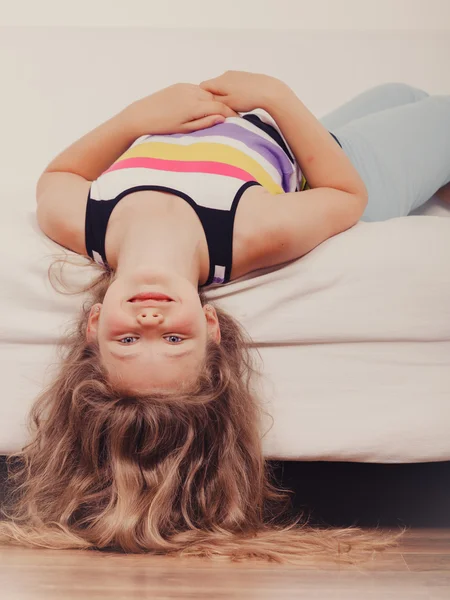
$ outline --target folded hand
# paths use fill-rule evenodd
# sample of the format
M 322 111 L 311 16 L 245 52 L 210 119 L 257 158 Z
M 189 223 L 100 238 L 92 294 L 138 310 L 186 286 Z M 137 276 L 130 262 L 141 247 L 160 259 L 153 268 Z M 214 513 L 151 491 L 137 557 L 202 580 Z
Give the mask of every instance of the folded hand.
M 226 117 L 236 116 L 237 113 L 224 103 L 216 98 L 214 94 L 201 88 L 197 85 L 186 83 L 178 83 L 136 101 L 125 108 L 123 112 L 126 124 L 134 133 L 136 137 L 147 134 L 161 134 L 186 133 L 210 127 L 218 123 L 222 123 Z
M 244 112 L 251 111 L 257 108 L 267 108 L 270 104 L 275 96 L 287 88 L 284 83 L 273 77 L 262 74 L 239 71 L 227 71 L 220 76 L 200 83 L 200 87 L 204 90 L 212 93 L 219 100 L 234 110 L 240 112 Z

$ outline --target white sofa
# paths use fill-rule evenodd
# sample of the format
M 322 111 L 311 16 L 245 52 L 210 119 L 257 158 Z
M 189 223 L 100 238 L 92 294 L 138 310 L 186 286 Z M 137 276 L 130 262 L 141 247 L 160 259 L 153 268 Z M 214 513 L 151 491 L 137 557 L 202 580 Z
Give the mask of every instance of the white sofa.
M 308 255 L 286 265 L 256 272 L 228 285 L 211 289 L 207 295 L 238 318 L 249 332 L 263 361 L 263 377 L 254 382 L 264 407 L 271 414 L 261 431 L 265 456 L 277 459 L 400 463 L 450 460 L 450 209 L 434 198 L 421 208 L 420 214 L 378 223 L 361 223 L 320 245 Z M 3 80 L 3 114 L 11 115 L 3 128 L 2 192 L 0 196 L 0 370 L 3 391 L 0 404 L 0 455 L 18 451 L 28 440 L 25 420 L 33 400 L 56 366 L 56 346 L 84 298 L 57 294 L 47 280 L 47 268 L 56 252 L 63 250 L 40 231 L 36 223 L 34 190 L 38 176 L 56 154 L 132 100 L 179 79 L 197 81 L 222 71 L 228 56 L 228 68 L 263 70 L 258 60 L 248 53 L 251 47 L 268 59 L 267 41 L 256 32 L 235 32 L 232 51 L 219 34 L 207 57 L 204 51 L 208 31 L 193 37 L 188 33 L 172 33 L 172 43 L 183 45 L 185 56 L 173 52 L 173 44 L 150 66 L 137 51 L 144 43 L 150 57 L 167 33 L 156 32 L 143 41 L 145 31 L 133 29 L 130 33 L 87 30 L 33 30 L 5 32 L 1 43 L 9 48 L 1 57 Z M 288 44 L 292 54 L 304 51 L 314 40 L 301 41 L 291 33 L 273 33 L 273 65 L 277 60 L 286 73 L 281 44 Z M 333 36 L 333 50 L 337 59 L 352 47 L 350 41 Z M 69 272 L 74 281 L 83 281 L 92 274 L 73 266 Z M 370 36 L 356 39 L 360 51 L 370 51 Z M 414 49 L 409 39 L 396 40 L 397 46 L 403 43 L 411 58 Z M 326 100 L 330 108 L 344 99 L 338 92 Z M 391 72 L 370 83 L 399 79 Z M 155 74 L 150 83 L 142 83 L 150 71 Z M 196 59 L 210 60 L 202 70 Z M 382 47 L 385 52 L 390 43 L 385 36 Z M 298 76 L 300 92 L 306 78 Z M 361 81 L 355 93 L 369 85 Z M 423 54 L 431 47 L 422 40 Z M 348 88 L 355 83 L 347 73 Z M 239 52 L 249 60 L 238 61 Z
M 317 460 L 348 460 L 366 462 L 415 462 L 450 459 L 450 218 L 421 215 L 374 223 L 359 222 L 355 227 L 327 241 L 302 258 L 282 266 L 259 271 L 226 285 L 209 289 L 208 296 L 239 319 L 253 339 L 262 360 L 263 376 L 254 382 L 264 406 L 275 421 L 266 420 L 263 442 L 266 455 L 271 458 Z M 0 454 L 18 450 L 26 441 L 25 417 L 39 389 L 56 367 L 56 346 L 84 297 L 61 295 L 52 288 L 47 278 L 47 269 L 54 256 L 64 250 L 41 232 L 36 222 L 34 206 L 25 196 L 11 192 L 1 204 L 0 267 L 0 367 L 3 389 L 0 407 Z M 93 269 L 70 266 L 65 270 L 69 283 L 84 282 L 93 276 Z M 449 217 L 450 211 L 433 199 L 424 209 Z

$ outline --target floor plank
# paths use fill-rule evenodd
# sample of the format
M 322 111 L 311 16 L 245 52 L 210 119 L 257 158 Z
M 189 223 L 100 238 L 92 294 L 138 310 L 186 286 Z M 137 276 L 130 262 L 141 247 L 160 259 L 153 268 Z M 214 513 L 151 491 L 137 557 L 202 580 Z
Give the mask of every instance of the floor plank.
M 235 563 L 197 559 L 178 559 L 161 556 L 122 554 L 106 552 L 37 550 L 12 546 L 0 546 L 0 597 L 5 600 L 127 600 L 150 597 L 154 600 L 190 599 L 201 600 L 244 600 L 286 600 L 303 598 L 310 600 L 450 600 L 450 529 L 414 529 L 406 533 L 399 547 L 375 556 L 374 560 L 361 567 L 342 565 L 281 565 L 257 562 Z

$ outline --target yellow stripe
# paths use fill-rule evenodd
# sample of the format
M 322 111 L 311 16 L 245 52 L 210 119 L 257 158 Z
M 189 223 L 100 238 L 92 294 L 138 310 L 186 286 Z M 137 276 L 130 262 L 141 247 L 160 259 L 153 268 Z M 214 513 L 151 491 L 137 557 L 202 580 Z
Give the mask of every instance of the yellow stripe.
M 309 183 L 307 182 L 304 174 L 302 174 L 301 182 L 300 187 L 300 191 L 311 189 Z
M 271 176 L 258 162 L 241 151 L 227 145 L 218 143 L 207 143 L 201 142 L 188 145 L 179 145 L 161 142 L 148 142 L 139 144 L 131 148 L 118 158 L 116 162 L 124 159 L 136 157 L 145 157 L 171 160 L 192 161 L 209 161 L 220 162 L 240 168 L 246 171 L 250 174 L 265 188 L 273 194 L 280 194 L 285 192 L 274 180 Z

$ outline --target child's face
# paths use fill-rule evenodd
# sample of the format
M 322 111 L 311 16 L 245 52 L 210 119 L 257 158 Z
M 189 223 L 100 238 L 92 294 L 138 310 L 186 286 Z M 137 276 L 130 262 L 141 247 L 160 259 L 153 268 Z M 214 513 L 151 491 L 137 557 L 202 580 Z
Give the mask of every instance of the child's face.
M 87 336 L 89 342 L 97 339 L 103 361 L 112 380 L 131 391 L 144 392 L 173 390 L 192 383 L 198 375 L 200 367 L 204 359 L 208 336 L 220 342 L 220 331 L 215 310 L 209 305 L 202 307 L 197 290 L 189 281 L 174 273 L 156 273 L 152 270 L 133 275 L 133 280 L 117 277 L 107 290 L 102 304 L 96 304 L 92 309 L 89 319 Z M 134 295 L 142 292 L 159 292 L 171 297 L 172 301 L 145 300 L 141 302 L 131 301 Z

